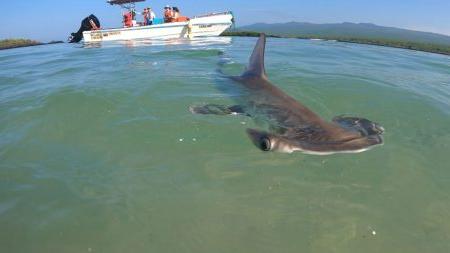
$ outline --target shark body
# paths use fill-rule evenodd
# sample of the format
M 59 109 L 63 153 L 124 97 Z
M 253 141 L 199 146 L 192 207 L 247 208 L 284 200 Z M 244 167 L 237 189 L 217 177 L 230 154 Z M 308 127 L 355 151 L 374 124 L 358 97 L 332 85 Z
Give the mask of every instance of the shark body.
M 356 153 L 364 151 L 383 143 L 382 135 L 384 131 L 383 127 L 376 123 L 363 118 L 355 117 L 337 116 L 330 122 L 323 119 L 304 105 L 278 88 L 269 81 L 265 71 L 264 63 L 266 38 L 264 34 L 261 34 L 250 58 L 247 70 L 240 76 L 229 76 L 245 93 L 242 104 L 229 107 L 214 105 L 191 107 L 191 112 L 201 114 L 244 114 L 250 116 L 263 115 L 269 125 L 269 131 L 247 128 L 247 134 L 255 145 L 263 151 L 273 151 L 290 153 L 296 151 L 311 154 L 324 155 L 338 153 Z

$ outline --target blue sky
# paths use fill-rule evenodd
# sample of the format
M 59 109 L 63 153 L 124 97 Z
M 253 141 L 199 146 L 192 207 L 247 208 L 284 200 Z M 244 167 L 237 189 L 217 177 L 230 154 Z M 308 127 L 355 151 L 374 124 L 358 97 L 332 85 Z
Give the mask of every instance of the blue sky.
M 182 14 L 189 16 L 216 11 L 232 10 L 235 14 L 238 26 L 259 22 L 273 23 L 295 21 L 319 23 L 358 22 L 367 22 L 387 26 L 391 26 L 416 30 L 427 31 L 450 35 L 450 0 L 278 0 L 274 1 L 264 0 L 231 0 L 209 1 L 187 0 L 181 1 L 157 0 L 136 4 L 139 10 L 150 5 L 160 17 L 162 7 L 167 4 L 180 7 Z M 117 27 L 121 25 L 121 11 L 119 7 L 107 5 L 106 0 L 6 0 L 1 2 L 2 10 L 2 15 L 0 15 L 0 39 L 18 37 L 35 39 L 43 41 L 56 40 L 65 40 L 70 33 L 77 30 L 82 19 L 92 13 L 100 19 L 103 27 Z

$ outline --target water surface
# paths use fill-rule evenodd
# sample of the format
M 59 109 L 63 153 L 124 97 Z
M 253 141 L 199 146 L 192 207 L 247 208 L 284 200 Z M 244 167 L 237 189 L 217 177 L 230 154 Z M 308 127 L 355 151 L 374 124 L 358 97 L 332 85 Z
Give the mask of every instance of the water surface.
M 249 127 L 260 128 L 254 121 L 242 116 L 226 117 L 190 114 L 188 106 L 208 103 L 232 104 L 234 100 L 217 74 L 218 62 L 225 62 L 224 70 L 232 75 L 243 71 L 256 38 L 220 38 L 206 41 L 132 42 L 86 46 L 65 44 L 0 51 L 0 252 L 338 252 L 450 252 L 450 57 L 399 49 L 333 42 L 290 39 L 267 39 L 266 68 L 270 79 L 282 89 L 327 119 L 342 114 L 362 116 L 380 123 L 385 127 L 385 145 L 360 154 L 320 156 L 260 152 L 247 137 L 244 130 Z

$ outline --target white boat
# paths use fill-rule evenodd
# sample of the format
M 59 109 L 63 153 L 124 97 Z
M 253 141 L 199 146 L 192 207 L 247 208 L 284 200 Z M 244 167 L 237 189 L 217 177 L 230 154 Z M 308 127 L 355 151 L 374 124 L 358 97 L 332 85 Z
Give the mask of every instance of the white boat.
M 123 18 L 124 27 L 119 28 L 105 29 L 100 28 L 100 21 L 92 14 L 81 22 L 81 26 L 78 32 L 72 33 L 69 39 L 70 43 L 78 42 L 82 40 L 87 43 L 92 42 L 145 39 L 166 39 L 217 36 L 233 25 L 234 20 L 232 12 L 212 13 L 204 15 L 196 16 L 192 18 L 185 17 L 171 18 L 173 20 L 177 20 L 182 22 L 171 22 L 163 23 L 163 19 L 154 19 L 152 25 L 145 25 L 141 23 L 137 23 L 135 19 L 135 2 L 143 2 L 146 0 L 108 0 L 107 3 L 120 6 L 125 10 Z
M 225 12 L 223 13 L 215 13 L 193 17 L 189 21 L 181 22 L 175 22 L 152 25 L 141 26 L 137 26 L 122 28 L 104 29 L 88 31 L 83 31 L 83 36 L 84 42 L 96 42 L 122 40 L 147 39 L 165 39 L 194 37 L 217 36 L 221 34 L 233 24 L 233 16 L 231 12 Z

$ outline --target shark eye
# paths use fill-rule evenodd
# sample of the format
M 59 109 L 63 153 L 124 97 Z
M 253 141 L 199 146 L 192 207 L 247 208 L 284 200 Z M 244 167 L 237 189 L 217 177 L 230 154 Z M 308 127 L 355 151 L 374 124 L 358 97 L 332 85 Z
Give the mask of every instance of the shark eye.
M 261 150 L 266 151 L 270 151 L 271 149 L 271 142 L 269 138 L 265 137 L 263 137 L 262 139 L 261 137 L 260 146 Z

